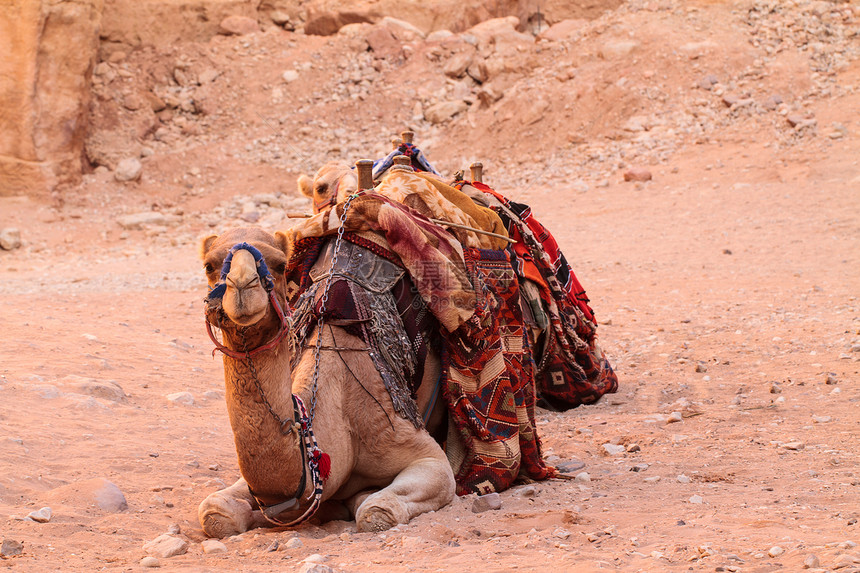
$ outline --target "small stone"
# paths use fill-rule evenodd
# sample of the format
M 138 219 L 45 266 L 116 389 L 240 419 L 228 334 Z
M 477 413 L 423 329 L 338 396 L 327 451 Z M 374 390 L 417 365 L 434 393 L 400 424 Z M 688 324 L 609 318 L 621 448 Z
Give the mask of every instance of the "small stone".
M 809 554 L 804 560 L 803 564 L 803 568 L 807 569 L 812 568 L 820 568 L 820 561 L 818 557 L 814 554 Z
M 259 27 L 256 20 L 247 17 L 239 16 L 229 16 L 220 22 L 219 29 L 219 33 L 226 35 L 247 35 L 259 31 Z
M 188 544 L 185 540 L 166 534 L 162 534 L 155 539 L 143 545 L 143 550 L 147 553 L 151 554 L 157 557 L 168 558 L 187 553 Z
M 563 528 L 558 528 L 553 532 L 553 536 L 560 539 L 567 539 L 571 536 L 571 532 Z
M 49 522 L 52 516 L 52 511 L 50 507 L 44 507 L 38 510 L 30 512 L 27 517 L 32 520 L 39 523 L 45 523 Z
M 117 181 L 124 182 L 135 181 L 140 178 L 142 171 L 142 165 L 138 158 L 126 158 L 119 162 L 115 170 L 114 176 Z
M 661 480 L 661 476 L 653 476 L 646 478 L 643 480 L 647 483 L 656 483 L 660 481 Z
M 158 559 L 152 556 L 147 556 L 140 560 L 140 566 L 148 568 L 155 568 L 160 567 L 160 563 Z
M 279 541 L 275 540 L 266 548 L 266 552 L 273 552 L 277 551 L 280 545 Z
M 474 500 L 472 507 L 473 513 L 480 513 L 491 510 L 497 510 L 501 509 L 502 504 L 500 496 L 496 491 L 488 494 L 479 496 Z
M 691 478 L 683 474 L 681 474 L 676 477 L 676 481 L 680 483 L 686 484 L 691 483 Z
M 813 415 L 812 418 L 814 423 L 826 423 L 831 421 L 831 416 L 819 416 Z
M 668 424 L 682 422 L 683 418 L 681 412 L 675 411 L 670 413 L 666 420 L 667 425 Z
M 778 383 L 774 382 L 772 382 L 770 386 L 770 393 L 773 394 L 778 394 L 782 392 L 782 390 Z
M 282 74 L 282 78 L 285 83 L 291 83 L 299 79 L 299 73 L 295 70 L 287 70 Z
M 458 114 L 464 111 L 468 108 L 468 104 L 462 100 L 456 100 L 454 101 L 441 102 L 428 106 L 424 111 L 424 118 L 432 124 L 438 124 L 446 122 Z
M 518 493 L 521 497 L 528 498 L 533 498 L 537 497 L 538 492 L 536 487 L 532 485 L 527 485 L 519 488 Z
M 0 249 L 7 250 L 13 250 L 21 247 L 22 244 L 20 231 L 16 228 L 6 228 L 1 230 L 0 231 Z
M 836 557 L 833 564 L 832 569 L 840 569 L 854 566 L 860 562 L 860 557 L 854 555 L 848 554 L 843 554 Z
M 608 443 L 602 445 L 604 455 L 612 456 L 621 454 L 626 451 L 625 446 Z
M 334 569 L 326 565 L 318 563 L 304 563 L 302 567 L 299 569 L 299 573 L 336 573 Z
M 626 446 L 626 451 L 629 452 L 639 452 L 641 449 L 639 445 L 635 443 L 631 443 Z
M 4 539 L 0 548 L 0 556 L 10 557 L 22 554 L 23 550 L 23 543 L 10 539 Z
M 791 127 L 796 127 L 804 122 L 804 116 L 796 114 L 791 114 L 786 117 L 786 120 Z
M 323 563 L 329 560 L 326 556 L 319 554 L 312 554 L 303 560 L 304 563 Z
M 699 373 L 703 373 L 707 372 L 707 366 L 703 363 L 697 363 L 697 364 L 695 368 L 695 372 Z
M 692 504 L 696 504 L 698 505 L 703 504 L 703 498 L 698 495 L 694 495 L 690 497 L 688 501 Z
M 731 107 L 737 104 L 740 98 L 735 95 L 729 94 L 725 94 L 722 98 L 723 104 L 727 107 Z
M 297 537 L 293 537 L 285 543 L 284 547 L 288 549 L 295 549 L 303 547 L 303 543 L 301 539 Z
M 650 466 L 646 463 L 640 463 L 635 465 L 630 468 L 630 471 L 639 472 L 643 472 L 647 470 Z
M 624 181 L 631 182 L 643 182 L 652 180 L 652 174 L 649 169 L 638 167 L 633 167 L 625 171 L 623 175 Z
M 768 551 L 768 555 L 773 558 L 777 557 L 783 554 L 784 553 L 784 549 L 779 546 L 772 546 Z
M 180 534 L 181 530 L 180 526 L 174 523 L 169 525 L 167 529 L 167 533 L 172 535 L 176 535 Z
M 205 554 L 211 554 L 224 553 L 228 552 L 227 546 L 223 543 L 217 540 L 213 539 L 206 539 L 201 543 L 202 549 Z
M 710 74 L 699 80 L 698 85 L 701 89 L 704 89 L 710 91 L 715 84 L 719 83 L 717 76 Z
M 797 441 L 795 442 L 791 442 L 782 444 L 782 448 L 789 450 L 796 451 L 804 449 L 805 445 L 804 442 Z
M 835 373 L 828 373 L 826 376 L 825 380 L 825 384 L 830 385 L 834 385 L 838 383 L 838 381 L 837 377 Z
M 194 400 L 193 395 L 189 392 L 180 392 L 176 393 L 169 394 L 165 397 L 171 404 L 176 405 L 191 406 L 194 404 Z
M 575 476 L 574 481 L 584 483 L 592 482 L 591 481 L 590 475 L 586 472 L 580 472 Z

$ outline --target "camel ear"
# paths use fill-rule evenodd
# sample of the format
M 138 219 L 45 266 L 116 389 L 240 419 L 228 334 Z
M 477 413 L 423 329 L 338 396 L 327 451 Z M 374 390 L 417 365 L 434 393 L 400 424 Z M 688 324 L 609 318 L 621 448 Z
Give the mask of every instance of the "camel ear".
M 313 181 L 308 175 L 302 174 L 297 178 L 297 183 L 298 191 L 302 194 L 309 198 L 313 198 Z
M 215 234 L 211 234 L 203 238 L 200 243 L 199 248 L 199 254 L 201 259 L 204 259 L 207 254 L 218 237 L 219 236 Z
M 277 247 L 286 255 L 289 260 L 290 257 L 290 242 L 289 238 L 285 232 L 279 231 L 275 231 L 275 242 Z

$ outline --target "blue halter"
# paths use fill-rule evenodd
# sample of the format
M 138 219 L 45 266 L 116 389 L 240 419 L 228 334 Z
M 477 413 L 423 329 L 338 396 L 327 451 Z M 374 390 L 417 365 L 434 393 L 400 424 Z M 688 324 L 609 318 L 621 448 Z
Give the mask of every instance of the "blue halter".
M 209 292 L 208 299 L 210 300 L 222 298 L 226 290 L 226 279 L 229 272 L 234 253 L 240 250 L 247 250 L 254 258 L 256 264 L 258 275 L 266 291 L 270 293 L 274 288 L 274 280 L 260 251 L 246 242 L 242 242 L 235 245 L 231 248 L 223 263 L 219 279 Z

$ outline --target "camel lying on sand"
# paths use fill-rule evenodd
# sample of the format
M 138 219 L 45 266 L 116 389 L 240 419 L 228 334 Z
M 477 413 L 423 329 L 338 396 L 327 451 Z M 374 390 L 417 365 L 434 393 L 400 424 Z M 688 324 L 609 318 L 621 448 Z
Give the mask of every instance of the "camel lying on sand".
M 292 371 L 286 320 L 281 309 L 286 307 L 286 239 L 280 232 L 274 236 L 258 228 L 241 228 L 203 239 L 201 251 L 209 284 L 220 296 L 207 298 L 207 323 L 222 329 L 226 400 L 237 451 L 241 477 L 234 485 L 211 494 L 199 505 L 199 519 L 207 536 L 226 537 L 257 527 L 293 524 L 310 515 L 321 501 L 323 511 L 346 507 L 355 517 L 359 531 L 381 531 L 406 522 L 417 515 L 443 507 L 453 499 L 456 483 L 446 454 L 426 430 L 397 415 L 365 342 L 336 325 L 323 326 L 317 381 L 314 380 L 316 331 L 311 334 Z M 433 385 L 424 383 L 418 391 L 418 409 L 423 412 L 431 400 Z M 431 354 L 424 371 L 424 381 L 439 377 L 439 357 Z M 428 429 L 441 422 L 445 411 L 440 410 L 427 422 Z

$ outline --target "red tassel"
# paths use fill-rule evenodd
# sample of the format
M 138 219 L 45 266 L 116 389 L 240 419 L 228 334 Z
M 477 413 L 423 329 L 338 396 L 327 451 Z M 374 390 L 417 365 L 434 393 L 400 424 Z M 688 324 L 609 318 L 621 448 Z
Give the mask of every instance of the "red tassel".
M 328 478 L 330 474 L 331 470 L 331 460 L 329 455 L 323 452 L 320 457 L 318 468 L 319 468 L 321 479 L 325 482 Z

